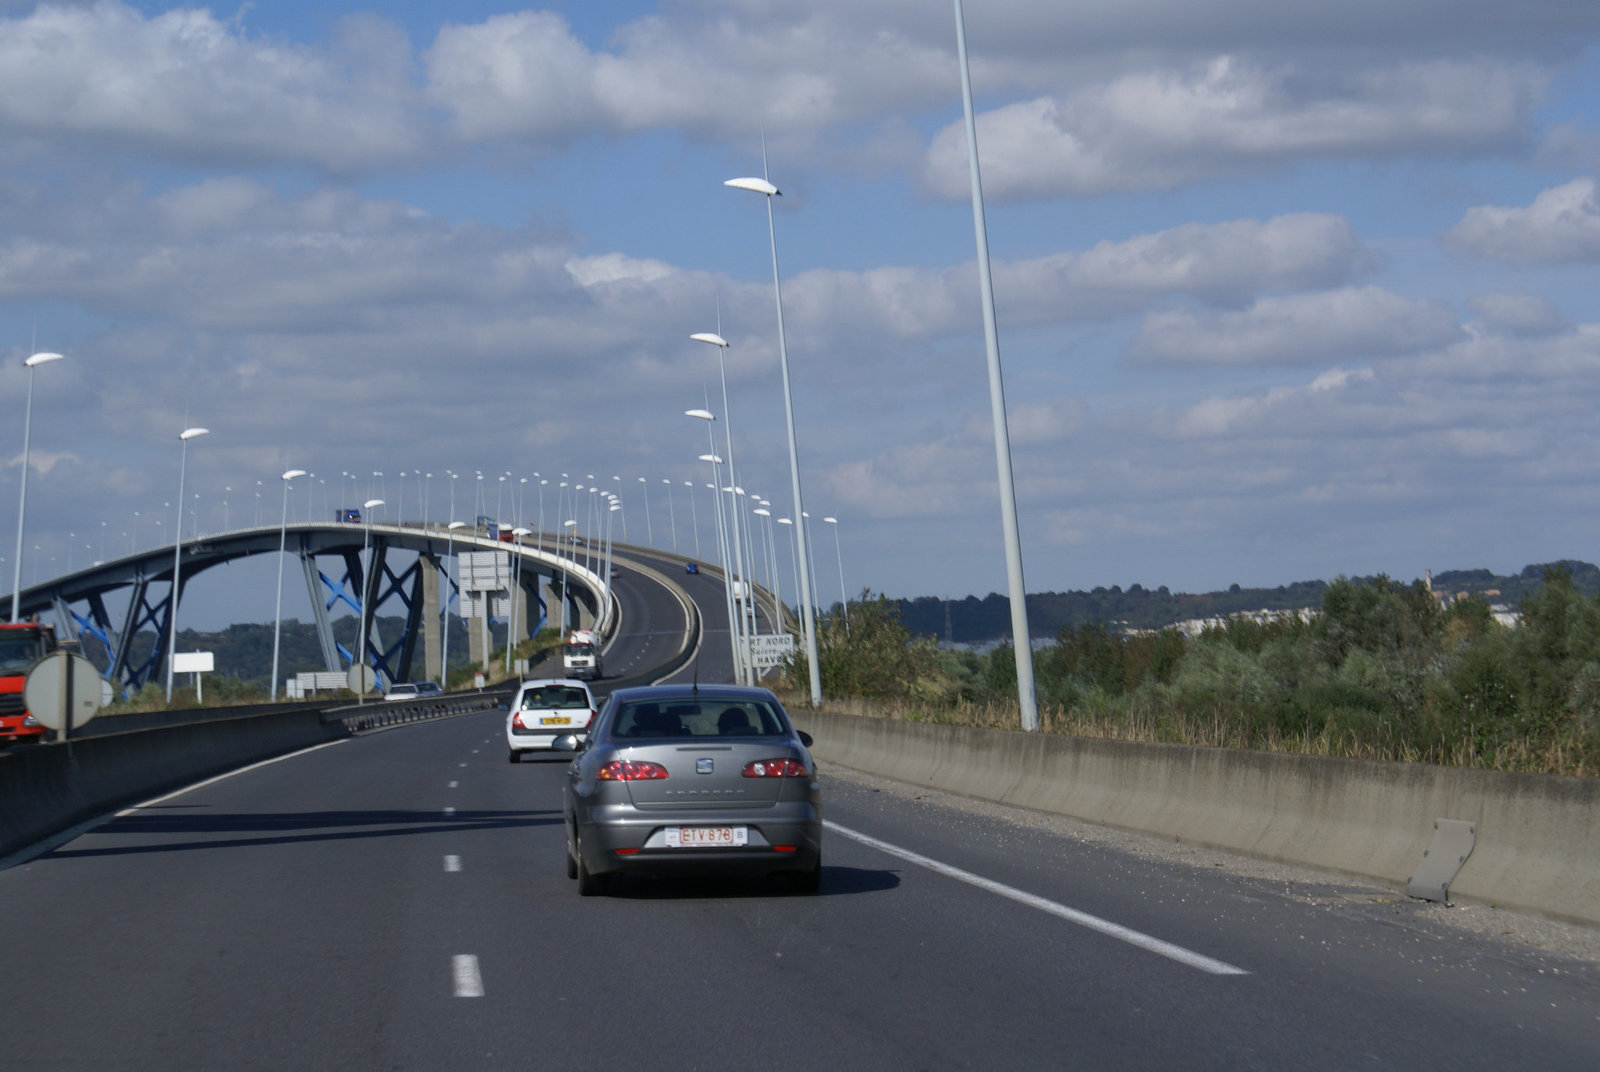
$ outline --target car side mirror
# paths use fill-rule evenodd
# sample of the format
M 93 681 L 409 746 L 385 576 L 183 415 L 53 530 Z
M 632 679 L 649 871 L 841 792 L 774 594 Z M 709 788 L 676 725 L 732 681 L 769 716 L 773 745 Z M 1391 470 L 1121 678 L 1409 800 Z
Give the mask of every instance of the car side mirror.
M 583 750 L 585 742 L 579 740 L 578 736 L 571 734 L 556 737 L 551 744 L 552 750 L 575 753 Z
M 797 734 L 803 745 L 809 749 L 813 743 L 813 738 L 807 732 L 797 730 Z

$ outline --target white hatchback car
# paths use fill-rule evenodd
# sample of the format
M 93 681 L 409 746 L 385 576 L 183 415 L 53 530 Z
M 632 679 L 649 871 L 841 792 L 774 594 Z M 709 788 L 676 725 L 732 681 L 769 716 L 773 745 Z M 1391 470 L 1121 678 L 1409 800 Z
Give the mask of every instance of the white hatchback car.
M 571 735 L 583 741 L 597 712 L 595 700 L 587 685 L 582 681 L 570 679 L 539 679 L 522 682 L 509 706 L 506 725 L 509 762 L 518 763 L 523 752 L 550 751 L 556 737 Z

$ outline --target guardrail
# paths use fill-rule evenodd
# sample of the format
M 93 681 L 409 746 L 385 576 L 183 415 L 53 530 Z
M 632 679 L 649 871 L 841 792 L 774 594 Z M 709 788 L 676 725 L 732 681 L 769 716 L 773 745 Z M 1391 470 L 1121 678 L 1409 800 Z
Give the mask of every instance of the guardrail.
M 1450 897 L 1600 925 L 1600 779 L 1515 774 L 1425 765 L 1100 740 L 886 720 L 795 709 L 794 721 L 813 735 L 818 759 L 915 784 L 1270 859 L 1359 876 L 1403 889 L 1422 866 L 1439 819 L 1459 820 L 1474 826 L 1475 844 L 1447 887 Z
M 506 696 L 515 690 L 517 682 L 513 681 L 472 693 L 444 694 L 438 698 L 405 700 L 357 705 L 348 703 L 324 709 L 323 722 L 341 722 L 352 734 L 423 721 L 427 721 L 492 709 Z

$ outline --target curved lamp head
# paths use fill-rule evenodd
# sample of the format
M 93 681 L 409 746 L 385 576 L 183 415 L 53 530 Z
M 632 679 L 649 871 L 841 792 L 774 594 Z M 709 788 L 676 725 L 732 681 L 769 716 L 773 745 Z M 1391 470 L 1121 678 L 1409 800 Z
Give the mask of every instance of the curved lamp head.
M 722 460 L 720 457 L 714 454 L 703 454 L 698 456 L 698 460 L 708 462 L 715 464 L 721 464 Z
M 770 511 L 764 508 L 758 508 L 752 512 L 757 516 L 766 517 L 771 517 Z
M 793 524 L 792 520 L 786 517 L 782 517 L 777 519 L 778 523 L 784 525 L 791 525 Z
M 701 409 L 692 409 L 684 411 L 684 416 L 707 421 L 715 421 L 715 416 L 709 410 Z
M 837 525 L 838 523 L 837 519 L 830 516 L 826 516 L 822 519 L 825 523 Z
M 519 537 L 523 537 L 527 535 L 532 534 L 532 530 L 525 527 L 517 527 L 512 530 L 513 535 Z
M 192 427 L 181 432 L 179 437 L 182 442 L 208 434 L 210 430 L 205 428 L 197 427 Z
M 568 527 L 575 528 L 577 525 L 577 521 L 574 519 L 569 519 L 563 522 L 563 527 Z
M 365 509 L 370 510 L 379 506 L 385 505 L 385 501 L 381 499 L 369 499 L 363 505 Z
M 281 479 L 285 481 L 289 481 L 296 478 L 308 475 L 307 471 L 299 469 L 291 469 L 282 474 Z
M 769 196 L 781 196 L 781 191 L 767 180 L 753 177 L 742 177 L 724 181 L 725 186 L 756 192 Z
M 40 352 L 32 355 L 25 360 L 25 366 L 30 368 L 47 363 L 63 359 L 63 354 L 51 352 Z
M 707 332 L 705 333 L 695 333 L 690 336 L 691 340 L 705 343 L 722 348 L 729 348 L 729 344 L 721 335 L 714 333 Z
M 462 528 L 467 527 L 467 523 L 463 521 L 455 521 L 448 523 L 447 528 L 452 531 Z

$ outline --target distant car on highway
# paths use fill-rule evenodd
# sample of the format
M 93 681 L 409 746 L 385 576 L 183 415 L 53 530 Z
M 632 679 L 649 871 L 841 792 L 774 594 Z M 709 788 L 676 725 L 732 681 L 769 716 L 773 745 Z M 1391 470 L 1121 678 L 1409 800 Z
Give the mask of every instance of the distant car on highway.
M 554 742 L 557 749 L 576 752 L 563 794 L 568 877 L 577 879 L 580 895 L 604 893 L 613 875 L 708 873 L 745 874 L 784 873 L 795 892 L 814 893 L 820 885 L 822 821 L 820 791 L 808 736 L 796 731 L 774 693 L 757 687 L 683 685 L 622 689 L 613 693 L 585 741 L 569 735 Z
M 698 566 L 695 562 L 690 562 L 685 564 L 685 572 L 688 574 L 698 574 L 700 571 Z
M 415 699 L 441 695 L 443 691 L 439 684 L 431 681 L 413 683 L 393 683 L 383 697 L 385 701 L 395 701 Z
M 506 727 L 509 762 L 518 763 L 525 752 L 552 750 L 554 740 L 564 735 L 572 736 L 575 742 L 583 741 L 597 712 L 594 698 L 585 682 L 573 679 L 538 679 L 523 682 L 509 704 Z

